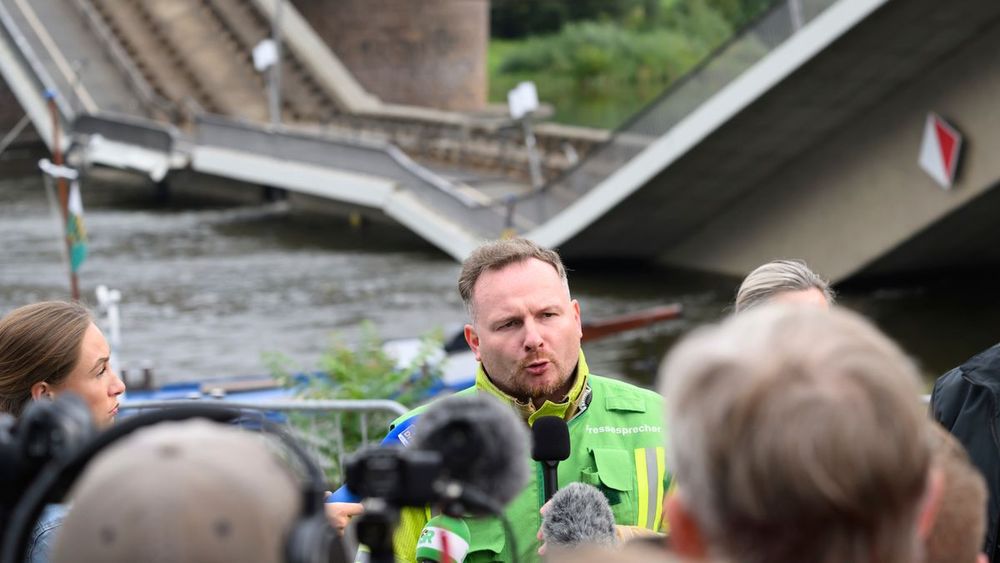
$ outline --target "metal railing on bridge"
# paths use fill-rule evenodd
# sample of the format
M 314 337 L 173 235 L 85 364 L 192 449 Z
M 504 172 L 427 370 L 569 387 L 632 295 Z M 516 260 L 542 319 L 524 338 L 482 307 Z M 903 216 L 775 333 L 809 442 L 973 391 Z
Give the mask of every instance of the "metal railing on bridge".
M 45 62 L 37 53 L 12 14 L 4 4 L 0 1 L 0 30 L 12 48 L 5 66 L 18 63 L 25 73 L 23 81 L 12 77 L 13 68 L 4 68 L 5 77 L 11 89 L 30 88 L 39 92 L 37 99 L 41 100 L 45 94 L 53 96 L 63 127 L 75 116 L 75 111 L 69 101 L 63 96 L 58 84 L 47 70 Z M 50 142 L 50 131 L 46 128 L 37 125 L 44 122 L 48 112 L 43 103 L 33 107 L 25 107 L 26 113 L 33 114 L 32 118 L 46 142 Z
M 329 133 L 303 132 L 292 127 L 266 125 L 209 114 L 200 114 L 196 121 L 197 144 L 202 147 L 217 147 L 289 161 L 309 164 L 365 174 L 377 169 L 379 176 L 397 183 L 431 207 L 460 224 L 470 231 L 486 235 L 500 233 L 505 226 L 505 203 L 478 199 L 461 190 L 460 186 L 438 175 L 410 159 L 403 151 L 387 141 Z
M 533 223 L 542 224 L 600 183 L 648 147 L 714 95 L 796 33 L 799 29 L 838 0 L 776 0 L 771 8 L 735 35 L 614 132 L 608 142 L 600 146 L 555 180 L 546 184 L 537 192 L 516 199 L 517 213 L 528 216 Z

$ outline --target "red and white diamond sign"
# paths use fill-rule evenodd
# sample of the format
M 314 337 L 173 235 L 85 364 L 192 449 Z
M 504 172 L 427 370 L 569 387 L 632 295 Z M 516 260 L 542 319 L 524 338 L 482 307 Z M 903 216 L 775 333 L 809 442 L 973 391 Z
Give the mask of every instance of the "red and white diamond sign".
M 931 176 L 943 188 L 948 189 L 952 187 L 957 167 L 962 140 L 962 136 L 950 125 L 939 116 L 931 112 L 927 117 L 918 161 L 921 168 Z

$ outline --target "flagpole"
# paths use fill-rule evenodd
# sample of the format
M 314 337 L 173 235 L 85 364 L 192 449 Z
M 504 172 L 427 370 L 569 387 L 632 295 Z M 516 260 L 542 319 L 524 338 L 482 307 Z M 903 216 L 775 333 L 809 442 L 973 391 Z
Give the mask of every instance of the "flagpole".
M 65 178 L 57 175 L 56 180 L 58 191 L 59 204 L 63 226 L 63 230 L 67 253 L 67 264 L 69 272 L 71 295 L 72 300 L 79 301 L 80 297 L 77 275 L 72 265 L 72 244 L 68 230 L 69 213 L 68 209 L 69 197 L 69 189 Z M 60 140 L 60 123 L 58 110 L 53 92 L 47 92 L 46 96 L 52 120 L 53 142 L 52 147 L 53 163 L 57 166 L 63 165 L 63 158 Z

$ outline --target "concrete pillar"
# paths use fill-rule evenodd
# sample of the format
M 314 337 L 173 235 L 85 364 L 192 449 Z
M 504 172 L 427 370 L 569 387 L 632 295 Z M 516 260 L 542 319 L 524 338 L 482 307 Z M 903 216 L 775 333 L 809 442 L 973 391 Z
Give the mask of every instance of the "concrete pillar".
M 0 138 L 15 125 L 24 116 L 24 112 L 14 94 L 2 77 L 0 77 Z
M 27 168 L 32 173 L 36 173 L 38 169 L 34 165 L 38 157 L 47 152 L 47 148 L 32 124 L 29 123 L 0 156 L 0 171 L 16 170 L 20 174 L 20 168 L 10 168 L 5 161 L 21 159 L 26 159 L 30 162 Z M 26 114 L 9 86 L 0 76 L 0 140 L 11 131 Z
M 386 102 L 417 105 L 451 110 L 470 111 L 482 109 L 487 101 L 486 57 L 489 34 L 489 0 L 291 0 L 295 6 L 363 86 Z

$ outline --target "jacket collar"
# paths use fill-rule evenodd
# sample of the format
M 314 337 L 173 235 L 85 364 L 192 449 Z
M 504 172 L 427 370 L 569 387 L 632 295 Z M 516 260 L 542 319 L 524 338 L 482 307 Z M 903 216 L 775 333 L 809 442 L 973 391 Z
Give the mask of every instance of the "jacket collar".
M 997 344 L 971 358 L 964 363 L 960 368 L 963 373 L 964 378 L 974 384 L 982 386 L 987 388 L 996 395 L 1000 395 L 1000 380 L 997 376 L 1000 369 L 1000 344 Z
M 530 400 L 523 402 L 509 395 L 498 388 L 490 379 L 480 362 L 477 369 L 475 386 L 481 390 L 487 392 L 513 407 L 524 420 L 531 426 L 536 419 L 543 416 L 558 416 L 568 421 L 581 410 L 581 403 L 586 400 L 588 393 L 584 392 L 590 372 L 581 349 L 574 374 L 575 380 L 573 385 L 562 401 L 554 403 L 548 400 L 540 407 L 536 408 Z

